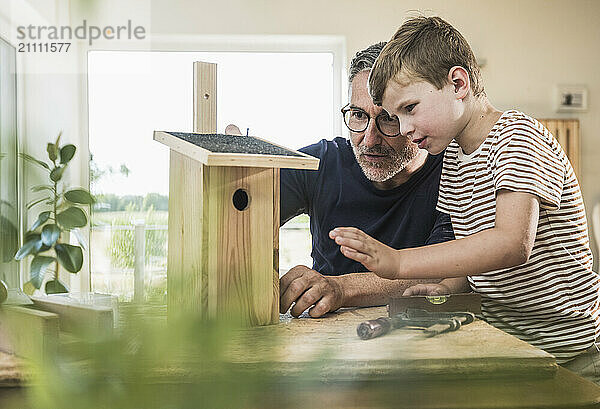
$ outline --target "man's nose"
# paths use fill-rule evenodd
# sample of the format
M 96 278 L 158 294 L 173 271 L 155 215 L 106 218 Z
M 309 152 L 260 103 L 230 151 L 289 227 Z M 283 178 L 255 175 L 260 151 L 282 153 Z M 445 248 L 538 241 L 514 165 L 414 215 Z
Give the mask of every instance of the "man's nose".
M 364 132 L 363 145 L 367 147 L 371 147 L 373 146 L 380 145 L 382 140 L 382 136 L 377 127 L 374 119 L 371 119 L 366 130 Z

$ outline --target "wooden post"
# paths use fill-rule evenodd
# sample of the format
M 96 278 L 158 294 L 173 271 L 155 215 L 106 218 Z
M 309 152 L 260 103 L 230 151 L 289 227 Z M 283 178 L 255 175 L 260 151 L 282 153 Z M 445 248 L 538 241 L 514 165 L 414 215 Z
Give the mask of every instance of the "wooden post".
M 136 220 L 134 230 L 134 302 L 144 302 L 144 285 L 145 263 L 145 224 L 144 220 Z
M 194 124 L 193 126 L 194 132 L 203 133 L 216 133 L 217 127 L 217 65 L 212 63 L 200 62 L 194 62 L 194 85 L 193 118 Z

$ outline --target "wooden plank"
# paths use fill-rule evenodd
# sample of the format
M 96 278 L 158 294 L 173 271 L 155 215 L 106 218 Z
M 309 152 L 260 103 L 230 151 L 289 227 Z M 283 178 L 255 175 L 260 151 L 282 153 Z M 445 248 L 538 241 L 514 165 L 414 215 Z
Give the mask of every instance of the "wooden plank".
M 211 152 L 203 148 L 176 137 L 165 131 L 153 131 L 153 139 L 169 147 L 170 149 L 201 163 L 206 164 L 208 161 L 208 156 Z
M 184 162 L 191 159 L 187 158 L 183 155 L 170 149 L 169 179 L 168 230 L 167 269 L 167 294 L 168 318 L 173 319 L 180 312 L 183 301 L 187 299 L 185 296 L 183 283 L 186 277 L 186 272 L 193 276 L 193 272 L 181 269 L 184 261 L 183 234 L 184 223 L 183 225 L 184 213 L 182 210 L 183 202 L 185 196 L 183 192 L 187 181 L 183 178 Z M 195 203 L 195 185 L 191 185 L 189 199 Z
M 211 271 L 208 265 L 208 248 L 212 245 L 207 234 L 211 224 L 208 212 L 208 203 L 206 199 L 206 182 L 209 168 L 203 165 L 206 160 L 208 151 L 175 137 L 168 133 L 154 131 L 154 139 L 171 147 L 170 154 L 169 199 L 167 282 L 168 316 L 170 321 L 184 314 L 198 314 L 206 318 L 215 307 L 209 304 L 209 286 L 217 282 L 210 279 Z M 217 120 L 217 64 L 195 62 L 193 68 L 194 73 L 193 112 L 193 131 L 200 133 L 215 133 Z
M 207 179 L 209 175 L 209 168 L 203 164 L 196 163 L 188 172 L 195 172 L 193 178 L 197 181 L 202 180 L 201 189 L 196 194 L 198 208 L 193 212 L 186 211 L 186 225 L 200 223 L 200 229 L 191 229 L 186 239 L 202 244 L 199 261 L 195 256 L 184 264 L 185 268 L 192 268 L 196 270 L 196 266 L 200 267 L 200 273 L 194 281 L 196 285 L 192 288 L 193 293 L 190 295 L 194 303 L 200 303 L 194 307 L 194 311 L 200 311 L 203 316 L 215 316 L 217 298 L 211 299 L 210 295 L 217 282 L 215 275 L 216 271 L 208 265 L 210 250 L 214 251 L 215 241 L 209 241 L 208 231 L 210 227 L 215 225 L 221 219 L 211 219 L 207 197 L 209 186 Z M 194 120 L 193 131 L 200 133 L 216 133 L 217 129 L 217 64 L 202 62 L 194 62 L 194 89 L 193 98 Z M 195 244 L 188 245 L 188 252 L 194 251 Z
M 194 62 L 194 77 L 193 126 L 194 132 L 205 133 L 216 133 L 217 125 L 217 64 L 204 62 Z
M 0 350 L 11 353 L 15 353 L 23 357 L 39 360 L 44 357 L 51 356 L 55 356 L 58 349 L 59 337 L 59 318 L 57 314 L 19 306 L 3 306 L 0 310 Z
M 208 168 L 202 164 L 207 160 L 208 151 L 178 138 L 168 133 L 154 131 L 154 139 L 165 144 L 171 148 L 169 175 L 169 238 L 167 262 L 167 295 L 169 321 L 183 314 L 198 314 L 207 317 L 211 308 L 208 304 L 208 288 L 211 282 L 209 275 L 210 271 L 207 264 L 207 250 L 210 245 L 206 234 L 210 225 L 207 212 L 207 203 L 205 195 Z M 203 62 L 194 62 L 193 125 L 194 132 L 205 133 L 215 133 L 217 129 L 217 65 Z
M 75 303 L 71 300 L 61 297 L 42 297 L 32 296 L 31 298 L 34 303 L 35 308 L 44 311 L 53 313 L 59 315 L 60 329 L 63 331 L 78 333 L 84 333 L 89 336 L 98 337 L 111 336 L 114 328 L 114 318 L 112 308 L 103 306 L 89 305 Z
M 208 243 L 206 250 L 206 262 L 208 269 L 208 313 L 213 316 L 226 316 L 236 319 L 241 318 L 242 322 L 251 325 L 263 325 L 273 323 L 278 319 L 279 292 L 275 290 L 273 241 L 274 223 L 274 169 L 234 167 L 209 167 L 207 170 L 205 204 L 209 213 L 205 218 L 213 223 L 206 223 Z M 235 192 L 240 189 L 246 191 L 249 197 L 248 208 L 240 211 L 234 207 L 232 199 Z
M 279 319 L 279 301 L 280 297 L 279 276 L 279 242 L 280 220 L 280 169 L 276 168 L 272 170 L 274 175 L 273 180 L 273 229 L 273 294 L 272 298 L 273 302 L 271 322 L 273 323 L 277 323 Z
M 203 232 L 203 227 L 205 223 L 204 172 L 204 165 L 171 149 L 170 166 L 168 232 L 167 291 L 169 319 L 182 312 L 198 312 L 205 311 L 207 306 L 202 304 L 207 301 L 207 266 L 203 264 L 204 260 L 204 252 L 207 247 L 207 242 Z
M 254 167 L 287 168 L 317 170 L 319 165 L 319 159 L 313 157 L 304 153 L 295 151 L 299 156 L 270 155 L 262 154 L 232 153 L 215 153 L 176 137 L 165 131 L 154 131 L 153 135 L 153 139 L 169 147 L 169 148 L 206 165 L 211 166 L 231 166 Z M 273 145 L 286 149 L 290 149 L 274 144 Z M 271 143 L 271 142 L 261 139 L 262 140 Z
M 438 378 L 459 379 L 489 377 L 533 376 L 537 378 L 550 377 L 556 372 L 557 364 L 553 356 L 491 326 L 479 319 L 457 331 L 425 339 L 418 330 L 398 329 L 384 336 L 366 341 L 360 340 L 356 334 L 356 326 L 363 321 L 387 315 L 384 307 L 360 309 L 346 309 L 319 319 L 291 319 L 286 323 L 275 326 L 254 328 L 241 331 L 230 341 L 228 352 L 229 359 L 233 362 L 251 366 L 263 362 L 270 362 L 275 376 L 291 376 L 310 373 L 311 379 L 323 381 L 343 381 L 359 379 L 427 379 Z
M 297 157 L 274 155 L 240 154 L 224 153 L 212 153 L 208 155 L 207 165 L 212 166 L 233 166 L 256 167 L 281 168 L 316 170 L 319 166 L 319 159 L 307 155 L 306 157 Z

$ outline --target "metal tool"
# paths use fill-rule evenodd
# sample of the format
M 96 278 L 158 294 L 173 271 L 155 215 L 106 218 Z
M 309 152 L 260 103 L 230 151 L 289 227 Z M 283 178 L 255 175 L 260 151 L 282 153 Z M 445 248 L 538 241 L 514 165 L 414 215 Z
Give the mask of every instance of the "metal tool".
M 381 317 L 374 320 L 365 321 L 357 326 L 357 334 L 361 339 L 366 340 L 384 335 L 393 329 L 405 327 L 414 327 L 423 328 L 425 337 L 431 337 L 443 333 L 458 330 L 462 325 L 466 325 L 474 321 L 475 315 L 469 312 L 431 312 L 419 309 L 407 309 L 405 312 L 397 314 L 390 318 L 386 317 Z

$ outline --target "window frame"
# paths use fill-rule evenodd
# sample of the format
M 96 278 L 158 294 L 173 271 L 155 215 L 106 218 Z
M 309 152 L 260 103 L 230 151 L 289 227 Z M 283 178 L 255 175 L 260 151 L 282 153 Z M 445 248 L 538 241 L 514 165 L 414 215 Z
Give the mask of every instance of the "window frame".
M 19 113 L 20 109 L 19 104 L 20 99 L 18 94 L 20 88 L 19 84 L 20 78 L 17 74 L 18 58 L 17 48 L 12 42 L 8 40 L 0 33 L 0 40 L 11 48 L 10 52 L 14 52 L 9 63 L 13 65 L 9 68 L 14 70 L 14 75 L 11 92 L 14 104 L 12 108 L 11 116 L 13 121 L 11 129 L 14 133 L 15 138 L 14 143 L 14 151 L 5 153 L 14 155 L 15 163 L 15 177 L 11 184 L 14 182 L 13 188 L 15 189 L 16 218 L 17 242 L 19 247 L 22 242 L 23 232 L 22 223 L 24 211 L 23 194 L 22 170 L 20 164 L 18 153 L 22 151 L 20 143 L 21 140 L 19 132 Z M 23 280 L 23 263 L 17 263 L 16 272 L 18 276 L 16 285 L 21 286 L 27 280 Z M 13 259 L 12 264 L 17 262 Z M 10 286 L 12 283 L 5 283 Z M 0 142 L 0 152 L 2 147 Z M 1 260 L 0 264 L 3 264 Z

